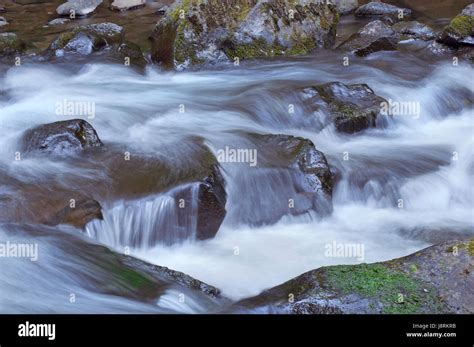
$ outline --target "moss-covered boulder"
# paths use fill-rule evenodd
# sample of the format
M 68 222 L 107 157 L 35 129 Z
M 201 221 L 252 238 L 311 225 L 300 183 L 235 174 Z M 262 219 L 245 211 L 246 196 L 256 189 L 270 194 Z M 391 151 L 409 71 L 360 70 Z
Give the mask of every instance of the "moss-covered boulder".
M 372 89 L 366 84 L 360 84 L 346 85 L 340 82 L 333 82 L 308 88 L 303 91 L 305 97 L 305 102 L 312 111 L 322 111 L 330 116 L 328 121 L 334 125 L 337 131 L 345 133 L 354 133 L 376 126 L 376 121 L 382 111 L 383 103 L 388 103 L 385 99 L 376 95 Z
M 78 27 L 60 34 L 51 44 L 48 51 L 57 57 L 61 57 L 67 54 L 73 54 L 88 55 L 94 52 L 106 49 L 116 48 L 123 42 L 124 36 L 124 31 L 122 27 L 113 23 L 100 23 L 98 24 L 92 24 Z
M 254 312 L 291 313 L 295 314 L 372 313 L 399 314 L 474 313 L 474 249 L 474 240 L 472 241 L 451 241 L 427 248 L 409 256 L 381 263 L 352 265 L 329 266 L 310 271 L 278 286 L 263 292 L 258 296 L 240 301 L 230 309 L 234 312 Z
M 15 33 L 8 32 L 4 33 L 0 33 L 0 57 L 10 56 L 23 53 L 26 49 L 26 45 L 24 41 L 22 41 Z
M 453 48 L 458 48 L 462 46 L 474 46 L 474 16 L 466 14 L 460 14 L 451 20 L 450 22 L 438 36 L 436 40 L 438 42 Z
M 307 54 L 317 47 L 329 47 L 334 43 L 339 15 L 334 6 L 316 2 L 280 0 L 263 1 L 259 0 L 238 0 L 232 1 L 210 0 L 178 0 L 166 13 L 166 17 L 159 22 L 150 38 L 152 43 L 152 58 L 154 62 L 169 68 L 184 68 L 194 65 L 239 59 Z

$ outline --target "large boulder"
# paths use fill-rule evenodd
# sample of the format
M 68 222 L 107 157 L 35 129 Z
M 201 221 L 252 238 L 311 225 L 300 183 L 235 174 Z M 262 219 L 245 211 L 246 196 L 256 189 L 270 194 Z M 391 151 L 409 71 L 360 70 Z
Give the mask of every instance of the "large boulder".
M 68 0 L 67 2 L 59 6 L 56 11 L 59 15 L 66 16 L 71 16 L 72 14 L 75 16 L 85 16 L 95 11 L 96 8 L 101 4 L 103 0 Z
M 41 153 L 51 155 L 60 155 L 64 156 L 79 152 L 88 148 L 102 146 L 102 143 L 95 130 L 87 121 L 80 119 L 74 119 L 72 120 L 62 121 L 41 125 L 28 130 L 24 134 L 22 140 L 22 152 L 27 154 L 36 153 Z
M 217 0 L 182 0 L 176 2 L 166 13 L 166 17 L 159 22 L 151 36 L 153 61 L 167 67 L 185 68 L 192 65 L 239 59 L 305 54 L 318 47 L 330 47 L 334 43 L 339 15 L 334 6 L 316 2 L 279 0 L 266 1 L 260 0 L 238 0 L 229 2 Z
M 412 10 L 406 8 L 402 8 L 392 5 L 380 2 L 371 2 L 361 6 L 355 11 L 355 17 L 379 17 L 388 16 L 403 17 L 399 19 L 413 16 L 412 15 Z
M 337 314 L 344 313 L 355 314 L 368 313 L 377 314 L 381 313 L 416 314 L 457 313 L 470 314 L 474 313 L 474 293 L 471 289 L 474 285 L 474 240 L 465 242 L 459 241 L 451 241 L 427 248 L 406 257 L 380 263 L 323 267 L 303 274 L 274 288 L 267 290 L 255 297 L 243 300 L 231 307 L 231 312 L 259 312 L 306 314 Z
M 88 55 L 94 52 L 110 48 L 115 48 L 123 42 L 124 36 L 124 31 L 122 27 L 112 23 L 100 23 L 96 24 L 84 25 L 62 33 L 52 42 L 48 50 L 57 57 L 61 57 L 67 54 L 73 54 Z
M 222 296 L 219 289 L 181 272 L 162 266 L 151 264 L 131 256 L 119 253 L 101 245 L 96 244 L 87 239 L 64 232 L 58 232 L 58 228 L 35 225 L 3 224 L 2 232 L 10 237 L 37 243 L 40 251 L 39 258 L 47 271 L 37 271 L 37 265 L 33 262 L 24 263 L 23 270 L 31 270 L 30 274 L 38 279 L 37 284 L 33 287 L 15 279 L 13 270 L 2 274 L 15 290 L 20 290 L 33 300 L 39 294 L 42 298 L 42 302 L 57 302 L 57 294 L 54 287 L 57 283 L 63 283 L 72 292 L 81 293 L 83 299 L 87 295 L 103 299 L 99 306 L 92 306 L 88 300 L 78 300 L 73 304 L 58 305 L 49 307 L 48 312 L 53 313 L 89 312 L 116 313 L 132 312 L 149 313 L 182 313 L 213 312 L 223 305 L 228 304 L 229 300 Z M 18 302 L 13 299 L 1 307 L 7 312 L 18 312 Z M 24 309 L 31 313 L 43 310 L 45 306 L 26 305 Z M 46 275 L 51 278 L 41 278 Z
M 377 96 L 371 88 L 365 84 L 359 84 L 347 85 L 340 82 L 332 82 L 325 84 L 311 87 L 304 90 L 305 101 L 313 111 L 317 111 L 322 110 L 330 115 L 329 122 L 334 124 L 337 131 L 345 133 L 354 133 L 376 126 L 376 121 L 382 110 L 383 104 L 387 102 L 384 98 Z
M 4 33 L 0 33 L 0 57 L 9 56 L 22 53 L 26 50 L 26 45 L 15 33 L 8 32 Z
M 397 49 L 398 33 L 380 20 L 376 20 L 369 23 L 351 36 L 337 48 L 348 50 L 358 56 L 363 57 L 378 51 L 389 51 Z
M 226 215 L 225 207 L 227 199 L 225 184 L 218 161 L 201 139 L 193 138 L 180 143 L 184 148 L 182 152 L 189 156 L 188 160 L 181 157 L 172 159 L 144 153 L 129 152 L 129 149 L 110 145 L 104 147 L 93 127 L 85 121 L 76 119 L 37 126 L 25 132 L 21 140 L 23 152 L 27 158 L 39 153 L 50 157 L 55 161 L 60 160 L 66 165 L 73 165 L 78 170 L 65 180 L 60 176 L 49 175 L 41 179 L 37 178 L 32 183 L 25 177 L 26 183 L 13 178 L 4 182 L 8 188 L 0 197 L 0 203 L 4 203 L 0 217 L 0 221 L 31 222 L 53 225 L 62 224 L 70 224 L 82 229 L 89 221 L 108 216 L 109 210 L 101 211 L 104 204 L 109 207 L 119 201 L 125 206 L 136 206 L 137 201 L 162 194 L 170 194 L 176 203 L 162 221 L 156 224 L 156 232 L 163 233 L 167 241 L 172 242 L 178 241 L 173 237 L 184 228 L 193 228 L 195 237 L 200 240 L 211 238 L 216 234 Z M 186 202 L 185 209 L 176 208 L 181 199 Z

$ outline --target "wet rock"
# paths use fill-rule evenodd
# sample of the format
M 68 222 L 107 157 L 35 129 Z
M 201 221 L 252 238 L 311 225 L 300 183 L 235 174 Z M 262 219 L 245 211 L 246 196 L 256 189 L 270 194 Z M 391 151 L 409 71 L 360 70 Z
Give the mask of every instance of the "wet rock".
M 114 0 L 111 4 L 111 9 L 121 11 L 123 11 L 135 9 L 146 6 L 145 5 L 146 0 Z
M 50 248 L 57 257 L 50 257 L 40 258 L 49 266 L 53 267 L 55 274 L 67 273 L 72 282 L 80 284 L 80 287 L 92 294 L 101 295 L 112 295 L 116 297 L 131 299 L 143 309 L 144 304 L 149 304 L 146 312 L 167 313 L 191 313 L 179 311 L 184 306 L 168 303 L 174 298 L 178 304 L 179 295 L 183 295 L 190 301 L 200 303 L 201 309 L 213 311 L 230 301 L 222 296 L 219 289 L 181 272 L 157 265 L 151 264 L 131 256 L 118 253 L 104 246 L 92 243 L 83 238 L 79 238 L 69 233 L 59 232 L 56 228 L 34 225 L 3 224 L 3 229 L 9 234 L 38 241 L 40 251 L 44 247 Z M 127 312 L 136 312 L 132 301 L 132 305 L 127 307 Z M 59 308 L 52 307 L 50 312 L 64 312 Z M 58 257 L 63 257 L 69 261 L 57 261 Z M 44 292 L 44 286 L 38 289 Z M 69 314 L 71 309 L 66 308 Z M 160 302 L 162 297 L 164 302 Z
M 462 46 L 474 46 L 474 16 L 471 15 L 461 14 L 451 20 L 451 21 L 438 36 L 436 39 L 437 42 L 456 49 L 460 48 Z M 471 13 L 468 9 L 465 13 Z
M 77 191 L 53 182 L 42 181 L 37 184 L 27 181 L 21 181 L 16 178 L 5 176 L 10 189 L 0 194 L 0 223 L 12 222 L 19 223 L 29 223 L 49 225 L 53 226 L 61 224 L 71 225 L 83 230 L 86 224 L 95 219 L 102 219 L 101 205 L 88 194 L 83 192 Z
M 100 203 L 95 200 L 88 198 L 80 200 L 76 201 L 75 200 L 73 204 L 69 203 L 64 208 L 60 210 L 50 217 L 44 220 L 44 224 L 53 225 L 66 224 L 71 225 L 80 229 L 84 229 L 85 225 L 91 221 L 95 219 L 102 219 L 102 209 Z
M 339 16 L 334 6 L 321 3 L 311 3 L 301 0 L 290 2 L 286 0 L 265 1 L 257 0 L 242 0 L 227 2 L 214 0 L 193 2 L 185 1 L 177 1 L 169 10 L 166 17 L 159 22 L 150 38 L 152 43 L 152 60 L 166 67 L 176 67 L 180 69 L 195 65 L 240 59 L 305 54 L 318 47 L 330 47 L 334 42 Z
M 420 39 L 426 41 L 434 39 L 435 33 L 432 28 L 422 23 L 415 21 L 405 21 L 403 22 L 399 22 L 393 25 L 392 28 L 395 32 L 408 38 Z
M 166 5 L 162 7 L 155 12 L 155 14 L 161 15 L 165 15 L 168 11 L 169 10 L 169 6 L 166 6 Z
M 464 15 L 472 17 L 474 16 L 474 3 L 471 4 L 465 7 L 461 13 L 461 15 Z
M 7 12 L 5 7 L 0 7 L 0 13 L 3 13 Z
M 405 8 L 400 8 L 396 6 L 380 2 L 371 2 L 361 6 L 355 11 L 355 17 L 374 17 L 391 16 L 395 16 L 405 18 L 412 16 L 412 10 Z
M 376 95 L 372 89 L 365 84 L 346 85 L 339 82 L 333 82 L 308 88 L 303 92 L 310 97 L 305 100 L 314 111 L 323 109 L 331 115 L 331 121 L 339 132 L 350 133 L 355 133 L 376 125 L 376 121 L 381 112 L 383 103 L 388 103 L 385 99 Z
M 62 25 L 68 22 L 70 22 L 70 19 L 66 18 L 57 18 L 53 20 L 52 19 L 49 23 L 48 21 L 48 25 L 52 26 L 57 25 Z
M 8 22 L 4 17 L 0 16 L 0 27 L 5 26 L 9 24 Z
M 256 149 L 258 160 L 257 166 L 246 169 L 247 173 L 234 178 L 235 184 L 240 187 L 251 187 L 241 199 L 246 199 L 244 203 L 240 202 L 231 212 L 238 217 L 237 222 L 252 225 L 272 224 L 278 221 L 284 216 L 309 214 L 320 216 L 326 216 L 332 213 L 332 190 L 333 186 L 332 177 L 325 155 L 316 149 L 312 141 L 304 138 L 280 134 L 258 134 L 253 133 L 245 135 L 250 142 L 248 146 Z
M 102 2 L 102 0 L 68 0 L 67 2 L 59 6 L 56 11 L 59 15 L 66 16 L 70 16 L 74 13 L 74 16 L 85 16 L 95 11 L 95 10 Z
M 356 33 L 352 35 L 344 42 L 337 47 L 339 48 L 349 50 L 354 54 L 358 56 L 363 57 L 378 51 L 391 50 L 396 50 L 398 35 L 394 30 L 380 20 L 376 20 L 369 23 Z
M 113 48 L 122 43 L 124 36 L 124 31 L 122 27 L 112 23 L 100 23 L 98 24 L 92 24 L 78 27 L 60 34 L 51 44 L 48 51 L 58 57 L 62 57 L 66 54 L 73 54 L 88 55 L 96 51 L 98 51 Z
M 367 313 L 397 313 L 401 314 L 440 313 L 474 313 L 474 294 L 471 289 L 474 285 L 474 242 L 451 241 L 427 248 L 409 256 L 381 263 L 322 267 L 308 272 L 278 286 L 263 292 L 255 297 L 243 300 L 232 306 L 230 312 L 252 312 L 291 313 L 295 314 L 348 313 L 356 314 Z
M 17 54 L 22 53 L 26 50 L 26 44 L 14 33 L 8 32 L 6 33 L 0 33 L 0 57 L 9 56 Z
M 72 119 L 74 120 L 62 121 L 41 125 L 28 130 L 24 134 L 22 140 L 22 151 L 27 154 L 36 153 L 42 153 L 50 155 L 58 155 L 62 156 L 76 153 L 88 148 L 103 146 L 94 128 L 86 121 L 79 119 Z
M 197 239 L 202 240 L 212 238 L 215 236 L 226 215 L 226 210 L 225 208 L 227 197 L 224 184 L 224 180 L 217 165 L 213 165 L 208 175 L 202 181 L 199 186 L 198 199 L 198 210 L 196 235 Z
M 359 7 L 359 1 L 357 0 L 332 0 L 331 3 L 333 3 L 336 7 L 340 14 L 344 15 L 352 12 Z
M 143 68 L 148 64 L 139 46 L 131 42 L 124 42 L 118 46 L 117 51 L 117 56 L 123 63 L 128 64 L 142 68 Z

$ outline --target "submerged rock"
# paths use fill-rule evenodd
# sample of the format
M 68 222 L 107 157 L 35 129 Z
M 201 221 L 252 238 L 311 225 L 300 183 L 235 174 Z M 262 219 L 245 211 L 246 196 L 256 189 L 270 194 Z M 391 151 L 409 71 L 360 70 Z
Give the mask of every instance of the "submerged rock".
M 166 17 L 159 22 L 151 36 L 153 61 L 167 67 L 185 68 L 191 65 L 195 65 L 240 59 L 306 54 L 317 47 L 329 47 L 334 43 L 339 16 L 334 6 L 321 3 L 310 3 L 300 0 L 293 3 L 287 0 L 264 1 L 260 0 L 241 0 L 230 2 L 224 2 L 216 0 L 205 1 L 199 0 L 186 1 L 182 0 L 175 3 L 168 11 Z
M 323 107 L 331 116 L 331 121 L 339 132 L 350 133 L 355 133 L 376 125 L 376 121 L 381 112 L 383 103 L 388 103 L 385 99 L 376 95 L 372 89 L 366 84 L 360 84 L 346 85 L 340 82 L 329 83 L 315 86 L 305 89 L 304 93 L 310 97 L 305 100 L 315 112 Z
M 376 20 L 369 23 L 357 32 L 352 35 L 344 42 L 337 47 L 339 48 L 349 50 L 355 55 L 363 57 L 378 51 L 389 50 L 396 50 L 398 36 L 395 30 L 385 24 L 380 20 Z
M 399 16 L 403 18 L 411 17 L 412 13 L 412 10 L 406 8 L 402 8 L 392 5 L 380 2 L 371 2 L 361 6 L 355 11 L 355 17 L 380 17 L 389 15 L 390 16 Z
M 0 57 L 13 55 L 23 53 L 26 49 L 26 44 L 14 33 L 9 32 L 5 33 L 0 33 Z
M 117 309 L 117 300 L 109 306 L 97 306 L 94 310 L 105 310 L 102 312 L 119 312 L 123 310 L 135 312 L 176 313 L 184 313 L 213 312 L 223 305 L 228 304 L 229 300 L 223 297 L 219 289 L 181 272 L 149 263 L 131 256 L 119 253 L 101 245 L 95 244 L 85 239 L 63 232 L 58 232 L 58 228 L 43 226 L 33 225 L 4 224 L 2 229 L 9 235 L 37 241 L 41 250 L 48 248 L 51 252 L 44 257 L 40 253 L 39 257 L 54 274 L 66 273 L 71 285 L 91 295 L 98 295 L 110 300 L 119 298 L 133 300 L 127 302 L 127 305 Z M 34 287 L 43 295 L 45 300 L 50 300 L 54 302 L 56 294 L 46 292 L 49 287 L 44 280 L 41 285 Z M 57 313 L 71 313 L 71 306 L 65 307 L 59 306 L 50 308 L 50 312 Z M 79 312 L 90 312 L 91 306 L 86 303 L 85 306 L 78 306 Z M 53 276 L 52 281 L 61 280 L 64 285 L 64 278 Z M 79 300 L 76 305 L 82 305 Z M 183 303 L 182 298 L 187 299 Z
M 271 289 L 267 290 L 252 298 L 242 300 L 230 308 L 231 312 L 249 313 L 256 312 L 306 314 L 324 314 L 343 313 L 356 314 L 367 313 L 378 314 L 383 313 L 416 314 L 457 313 L 470 314 L 474 313 L 474 294 L 471 289 L 474 285 L 474 242 L 451 241 L 430 247 L 408 256 L 384 262 L 369 264 L 329 266 L 310 271 Z
M 431 40 L 435 37 L 435 33 L 431 27 L 422 23 L 415 21 L 406 21 L 402 22 L 399 22 L 393 25 L 392 29 L 399 34 L 407 37 L 405 38 L 409 38 L 420 39 L 426 41 Z
M 73 54 L 88 55 L 96 51 L 113 48 L 122 43 L 124 36 L 124 31 L 122 27 L 112 23 L 101 23 L 95 24 L 81 26 L 62 33 L 52 42 L 48 51 L 54 53 L 54 55 L 60 57 L 66 54 Z
M 95 11 L 95 10 L 102 2 L 102 0 L 68 0 L 67 2 L 59 6 L 56 11 L 59 15 L 68 16 L 73 14 L 76 16 L 85 16 Z
M 111 4 L 111 9 L 121 11 L 123 11 L 135 9 L 145 6 L 145 0 L 114 0 Z
M 57 25 L 62 25 L 68 22 L 70 22 L 70 19 L 68 18 L 58 18 L 54 19 L 49 22 L 48 21 L 48 25 L 52 26 Z
M 42 153 L 50 155 L 58 155 L 63 156 L 76 153 L 88 148 L 102 146 L 102 144 L 94 128 L 86 121 L 79 119 L 63 121 L 41 125 L 28 130 L 23 134 L 22 143 L 23 152 L 27 154 L 36 153 Z

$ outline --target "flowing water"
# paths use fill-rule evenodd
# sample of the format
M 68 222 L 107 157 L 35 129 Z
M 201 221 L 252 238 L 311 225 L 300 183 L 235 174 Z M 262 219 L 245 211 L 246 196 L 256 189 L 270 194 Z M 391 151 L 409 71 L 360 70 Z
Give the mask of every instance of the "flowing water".
M 340 56 L 332 52 L 322 51 L 304 58 L 253 62 L 211 71 L 170 73 L 149 68 L 144 75 L 122 66 L 94 63 L 83 66 L 29 64 L 7 70 L 0 77 L 0 157 L 2 168 L 26 181 L 40 181 L 48 175 L 65 179 L 77 177 L 94 178 L 95 173 L 66 163 L 29 159 L 20 165 L 12 160 L 22 132 L 33 125 L 61 120 L 55 113 L 56 102 L 63 100 L 88 100 L 96 103 L 96 117 L 89 120 L 105 144 L 124 145 L 136 151 L 152 153 L 171 162 L 195 160 L 181 143 L 190 136 L 199 135 L 213 151 L 224 147 L 245 148 L 248 144 L 241 132 L 288 134 L 310 138 L 339 175 L 333 193 L 333 213 L 327 216 L 314 215 L 286 216 L 271 226 L 253 223 L 256 215 L 269 213 L 293 193 L 284 172 L 271 172 L 241 164 L 222 163 L 228 197 L 226 218 L 215 238 L 205 241 L 194 241 L 195 207 L 191 207 L 184 228 L 158 238 L 152 231 L 177 219 L 173 191 L 138 199 L 131 202 L 117 201 L 104 206 L 104 221 L 89 222 L 81 242 L 102 243 L 121 253 L 128 244 L 136 257 L 181 271 L 221 289 L 224 295 L 232 299 L 248 297 L 312 269 L 333 264 L 381 261 L 406 255 L 441 240 L 474 235 L 473 153 L 474 129 L 472 119 L 473 68 L 467 65 L 454 66 L 448 61 L 430 61 L 412 52 L 378 53 L 364 59 L 354 59 L 348 67 L 343 67 Z M 35 266 L 27 261 L 13 264 L 0 274 L 0 306 L 2 311 L 18 312 L 61 311 L 100 312 L 153 311 L 155 306 L 115 296 L 94 294 L 82 280 L 68 276 L 55 264 L 64 263 L 69 272 L 87 271 L 88 262 L 74 262 L 67 250 L 48 244 L 48 238 L 61 239 L 54 235 L 41 238 L 42 255 L 49 262 Z M 347 83 L 366 83 L 379 95 L 393 101 L 411 101 L 420 103 L 420 115 L 393 116 L 382 126 L 354 135 L 338 134 L 333 127 L 324 127 L 308 113 L 300 88 L 332 81 Z M 172 291 L 156 301 L 156 309 L 184 312 L 203 312 L 209 308 L 196 298 L 190 304 L 175 306 Z M 363 244 L 365 252 L 360 258 L 326 257 L 325 246 L 334 243 Z M 56 295 L 65 295 L 72 288 L 87 298 L 75 307 L 55 305 Z M 288 114 L 288 105 L 294 105 L 295 113 Z M 0 230 L 1 239 L 10 234 Z M 196 189 L 191 186 L 176 189 Z

